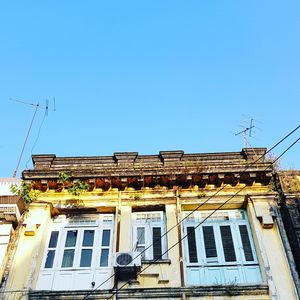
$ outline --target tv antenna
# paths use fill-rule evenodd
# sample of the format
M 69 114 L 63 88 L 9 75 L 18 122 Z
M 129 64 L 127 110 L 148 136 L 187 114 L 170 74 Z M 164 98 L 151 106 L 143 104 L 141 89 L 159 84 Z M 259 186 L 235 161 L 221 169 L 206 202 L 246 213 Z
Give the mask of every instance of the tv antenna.
M 254 120 L 255 119 L 251 118 L 249 126 L 246 127 L 241 131 L 235 134 L 236 135 L 234 136 L 243 135 L 244 143 L 244 147 L 247 148 L 251 147 L 251 146 L 248 139 L 249 138 L 253 137 L 252 132 L 253 134 L 253 131 L 254 127 L 255 129 Z
M 17 165 L 13 173 L 13 178 L 15 178 L 21 161 L 27 142 L 29 136 L 32 128 L 33 123 L 35 119 L 38 109 L 45 109 L 45 117 L 48 116 L 49 106 L 49 102 L 48 98 L 45 102 L 45 105 L 42 105 L 38 103 L 40 102 L 34 103 L 26 102 L 18 99 L 14 99 L 10 98 L 9 100 L 23 104 L 28 105 L 35 107 L 35 109 L 26 135 L 25 140 L 22 147 L 20 155 L 18 160 Z M 54 113 L 56 111 L 55 104 L 55 98 L 53 98 L 54 110 L 53 108 Z

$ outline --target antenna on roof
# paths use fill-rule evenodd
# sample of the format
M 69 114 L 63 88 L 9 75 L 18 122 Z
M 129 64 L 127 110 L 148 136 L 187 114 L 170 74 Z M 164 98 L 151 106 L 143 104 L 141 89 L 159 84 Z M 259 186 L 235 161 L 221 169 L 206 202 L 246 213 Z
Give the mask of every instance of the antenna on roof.
M 21 161 L 26 144 L 32 128 L 33 123 L 37 113 L 38 109 L 45 109 L 45 117 L 48 116 L 49 106 L 49 100 L 47 99 L 45 103 L 45 105 L 40 105 L 39 102 L 35 103 L 26 102 L 18 99 L 14 99 L 10 98 L 9 100 L 20 103 L 28 105 L 35 107 L 34 113 L 31 120 L 23 145 L 21 151 L 17 164 L 16 168 L 13 173 L 13 177 L 15 178 Z M 55 105 L 54 107 L 54 112 L 55 110 Z
M 249 125 L 245 127 L 244 128 L 243 130 L 235 134 L 235 136 L 241 135 L 241 134 L 243 135 L 244 143 L 244 147 L 247 148 L 251 147 L 251 146 L 248 139 L 249 138 L 253 137 L 253 129 L 255 128 L 254 121 L 254 120 L 255 119 L 251 118 Z

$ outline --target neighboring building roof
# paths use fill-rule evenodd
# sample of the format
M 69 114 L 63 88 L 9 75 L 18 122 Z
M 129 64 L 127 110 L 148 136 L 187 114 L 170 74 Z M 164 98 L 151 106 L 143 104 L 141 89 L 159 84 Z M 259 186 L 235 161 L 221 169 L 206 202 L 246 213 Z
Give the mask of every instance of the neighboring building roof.
M 21 185 L 22 180 L 17 178 L 0 178 L 0 220 L 4 218 L 7 222 L 8 221 L 16 222 L 24 211 L 25 210 L 25 206 L 23 201 L 20 197 L 13 194 L 10 189 L 12 184 Z
M 15 221 L 16 219 L 15 218 L 19 219 L 19 218 L 24 211 L 25 210 L 25 206 L 23 200 L 18 196 L 0 196 L 0 219 L 3 218 L 10 221 Z
M 17 184 L 17 185 L 21 184 L 21 179 L 17 178 L 0 178 L 0 196 L 6 196 L 13 195 L 13 194 L 10 189 L 12 184 Z
M 285 194 L 290 193 L 300 193 L 300 171 L 294 170 L 288 170 L 290 171 L 285 171 L 279 172 L 279 177 L 282 189 Z

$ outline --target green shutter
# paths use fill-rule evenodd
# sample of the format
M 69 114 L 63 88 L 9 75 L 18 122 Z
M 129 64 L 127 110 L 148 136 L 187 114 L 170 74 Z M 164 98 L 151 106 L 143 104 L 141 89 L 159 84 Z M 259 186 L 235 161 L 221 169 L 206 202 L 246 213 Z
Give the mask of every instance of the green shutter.
M 228 225 L 226 226 L 220 226 L 221 237 L 222 239 L 223 249 L 226 263 L 227 262 L 235 262 L 236 260 L 236 256 L 234 248 L 233 240 L 231 231 L 231 227 Z
M 162 247 L 161 232 L 161 228 L 159 227 L 154 227 L 153 230 L 153 242 L 152 240 L 153 248 L 153 258 L 154 260 L 163 258 L 162 257 Z
M 205 250 L 206 254 L 206 258 L 212 258 L 217 257 L 217 251 L 216 246 L 214 233 L 213 226 L 203 226 L 203 231 Z
M 253 261 L 254 259 L 251 247 L 251 245 L 248 232 L 247 227 L 246 225 L 239 225 L 240 236 L 241 238 L 244 252 L 245 260 L 248 261 Z
M 196 244 L 195 231 L 194 227 L 187 227 L 187 232 L 188 244 L 189 258 L 189 262 L 192 263 L 196 263 L 198 262 L 197 253 L 197 248 Z

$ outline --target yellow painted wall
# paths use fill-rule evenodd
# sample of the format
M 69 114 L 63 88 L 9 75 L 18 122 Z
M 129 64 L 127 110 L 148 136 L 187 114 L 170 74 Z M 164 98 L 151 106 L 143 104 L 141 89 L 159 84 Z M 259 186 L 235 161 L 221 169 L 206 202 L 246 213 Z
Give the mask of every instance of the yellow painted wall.
M 208 191 L 204 197 L 198 197 L 198 191 L 194 189 L 182 190 L 179 198 L 176 190 L 159 189 L 161 190 L 149 189 L 137 192 L 131 190 L 120 192 L 113 190 L 106 192 L 99 190 L 84 194 L 76 200 L 83 207 L 96 207 L 98 212 L 113 208 L 116 212 L 120 211 L 119 242 L 119 252 L 132 251 L 132 235 L 131 216 L 132 206 L 165 205 L 167 225 L 167 230 L 177 224 L 177 213 L 178 209 L 188 210 L 193 209 L 202 202 L 206 200 L 212 192 Z M 42 203 L 35 203 L 30 205 L 29 210 L 25 218 L 26 227 L 22 228 L 21 236 L 9 275 L 9 280 L 5 290 L 20 290 L 32 288 L 34 289 L 39 272 L 44 251 L 49 225 L 51 221 L 50 212 L 50 205 Z M 270 286 L 270 290 L 282 300 L 297 300 L 293 283 L 277 226 L 275 222 L 272 228 L 264 228 L 258 219 L 253 204 L 248 202 L 247 212 L 252 230 L 263 277 Z M 157 264 L 153 265 L 134 282 L 130 287 L 181 287 L 179 246 L 177 244 L 168 254 L 171 263 Z M 41 194 L 40 200 L 50 201 L 56 206 L 64 207 L 69 205 L 74 201 L 68 193 L 64 192 L 60 193 L 48 192 Z M 231 188 L 223 190 L 221 194 L 210 201 L 209 205 L 201 208 L 211 209 L 216 208 L 227 199 L 237 189 Z M 223 297 L 206 297 L 201 299 L 211 299 L 215 300 L 230 299 L 266 300 L 271 297 L 263 295 L 255 296 Z M 245 204 L 245 194 L 251 191 L 249 190 L 233 200 L 227 208 L 239 208 Z M 168 234 L 167 242 L 169 247 L 178 242 L 178 227 Z M 40 224 L 39 228 L 35 230 L 35 236 L 27 236 L 23 234 L 33 226 L 35 228 L 36 224 Z M 258 194 L 266 193 L 266 188 L 258 186 L 251 189 Z M 141 198 L 133 198 L 136 193 L 141 194 Z M 7 299 L 14 299 L 12 295 L 7 295 Z
M 50 220 L 50 206 L 46 204 L 31 204 L 28 211 L 25 216 L 24 225 L 21 229 L 21 233 L 20 238 L 10 271 L 8 282 L 5 290 L 13 290 L 11 291 L 27 289 L 34 287 L 36 282 L 38 273 L 44 253 L 45 241 L 48 231 Z M 34 236 L 26 236 L 24 232 L 34 230 Z M 8 299 L 14 299 L 15 296 L 14 293 L 10 294 L 6 295 Z
M 120 229 L 120 237 L 119 248 L 119 252 L 128 252 L 132 251 L 132 236 L 131 217 L 131 206 L 121 206 L 121 210 Z

